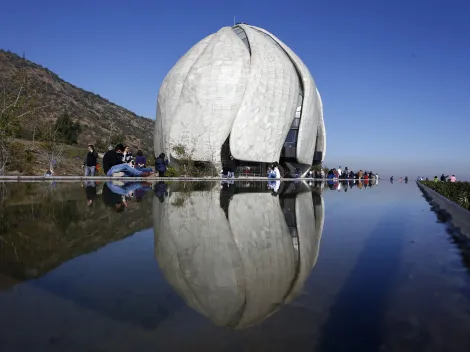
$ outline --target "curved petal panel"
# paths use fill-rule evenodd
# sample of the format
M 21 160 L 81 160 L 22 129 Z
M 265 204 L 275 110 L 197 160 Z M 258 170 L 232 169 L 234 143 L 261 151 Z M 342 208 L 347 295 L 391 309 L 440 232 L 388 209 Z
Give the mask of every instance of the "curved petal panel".
M 202 54 L 198 58 L 189 71 L 181 93 L 180 101 L 172 122 L 170 133 L 170 144 L 174 145 L 181 143 L 193 151 L 193 158 L 196 160 L 216 162 L 220 160 L 220 151 L 222 146 L 229 134 L 244 93 L 249 71 L 250 57 L 249 51 L 240 39 L 235 34 L 230 27 L 224 27 L 212 37 Z
M 154 139 L 154 150 L 157 155 L 164 150 L 168 156 L 170 151 L 168 139 L 173 119 L 179 103 L 182 89 L 188 73 L 191 68 L 214 35 L 210 35 L 203 39 L 195 45 L 182 57 L 179 60 L 166 76 L 159 90 L 157 101 L 157 106 L 156 125 Z
M 230 145 L 232 154 L 236 159 L 249 161 L 270 162 L 279 160 L 280 153 L 295 114 L 297 100 L 299 93 L 299 81 L 298 76 L 289 58 L 279 46 L 270 38 L 246 25 L 239 25 L 246 33 L 251 49 L 251 63 L 249 76 L 243 99 L 234 122 L 230 136 Z
M 315 219 L 314 204 L 311 192 L 304 192 L 306 193 L 301 193 L 296 196 L 295 208 L 297 228 L 299 239 L 300 262 L 298 275 L 290 293 L 286 300 L 289 301 L 298 295 L 316 263 L 318 257 L 321 235 L 321 231 L 318 231 L 318 226 L 317 221 L 322 221 L 322 219 Z
M 164 204 L 164 211 L 158 210 L 161 206 L 156 198 L 154 202 L 154 214 L 161 217 L 155 231 L 155 253 L 160 266 L 167 280 L 185 300 L 187 304 L 214 321 L 217 325 L 229 325 L 238 311 L 243 308 L 245 298 L 241 259 L 237 247 L 234 243 L 226 216 L 220 205 L 217 191 L 210 192 L 192 192 L 189 200 L 186 193 L 174 192 Z
M 302 112 L 297 143 L 297 160 L 301 163 L 310 165 L 312 162 L 315 150 L 316 138 L 315 139 L 318 124 L 318 120 L 320 115 L 319 110 L 320 109 L 317 95 L 315 82 L 308 69 L 302 61 L 291 49 L 275 36 L 262 28 L 251 26 L 251 27 L 268 35 L 280 45 L 285 51 L 296 68 L 302 79 L 303 84 L 304 96 L 302 108 Z
M 292 242 L 278 198 L 272 197 L 270 193 L 246 193 L 235 195 L 229 207 L 229 221 L 233 236 L 239 250 L 243 267 L 245 283 L 246 305 L 240 321 L 237 327 L 242 327 L 254 324 L 274 312 L 283 301 L 286 294 L 290 288 L 296 272 Z
M 317 94 L 320 105 L 320 118 L 318 126 L 317 139 L 317 150 L 315 151 L 319 151 L 322 152 L 322 159 L 321 161 L 323 162 L 325 157 L 326 151 L 326 133 L 323 116 L 323 106 L 321 96 L 317 88 Z
M 314 205 L 315 221 L 315 225 L 316 233 L 319 237 L 319 241 L 323 232 L 324 223 L 325 215 L 325 207 L 323 197 L 322 195 L 319 195 L 319 202 L 316 202 Z
M 223 194 L 217 189 L 204 192 L 181 192 L 173 188 L 172 195 L 163 202 L 159 198 L 154 199 L 153 209 L 155 240 L 155 255 L 165 278 L 190 307 L 209 318 L 218 325 L 242 328 L 258 323 L 274 313 L 284 304 L 292 300 L 298 295 L 317 260 L 324 218 L 324 205 L 321 196 L 300 190 L 284 190 L 278 198 L 264 192 L 236 193 L 234 188 Z

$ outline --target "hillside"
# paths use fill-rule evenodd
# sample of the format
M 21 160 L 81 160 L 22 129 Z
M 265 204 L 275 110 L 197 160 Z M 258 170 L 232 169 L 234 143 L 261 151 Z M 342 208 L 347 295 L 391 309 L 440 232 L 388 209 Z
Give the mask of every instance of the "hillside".
M 34 101 L 35 114 L 28 119 L 37 122 L 54 121 L 66 109 L 72 119 L 79 122 L 82 126 L 82 132 L 79 136 L 78 141 L 79 145 L 90 143 L 96 144 L 108 140 L 113 135 L 125 135 L 125 142 L 133 148 L 140 148 L 150 153 L 153 149 L 153 140 L 154 122 L 150 119 L 138 115 L 105 99 L 100 96 L 77 87 L 63 80 L 56 74 L 41 66 L 10 52 L 0 49 L 0 87 L 7 87 L 12 86 L 19 72 L 26 77 L 26 95 Z M 23 124 L 21 138 L 28 139 L 33 134 L 30 130 L 32 125 Z
M 0 184 L 0 291 L 2 286 L 2 278 L 7 277 L 22 281 L 30 278 L 39 277 L 73 258 L 99 249 L 109 243 L 123 239 L 139 231 L 152 227 L 152 204 L 153 192 L 147 193 L 140 201 L 132 200 L 124 212 L 118 213 L 104 203 L 101 195 L 97 195 L 92 206 L 87 206 L 86 190 L 75 184 L 62 183 L 58 184 L 43 183 L 15 184 Z M 98 185 L 97 190 L 99 194 L 103 185 Z

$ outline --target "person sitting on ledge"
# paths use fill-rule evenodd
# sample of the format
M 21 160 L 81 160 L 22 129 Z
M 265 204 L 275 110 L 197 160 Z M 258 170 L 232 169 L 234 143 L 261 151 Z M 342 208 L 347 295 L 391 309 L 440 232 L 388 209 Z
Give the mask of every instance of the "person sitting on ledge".
M 103 169 L 107 176 L 112 176 L 117 173 L 123 173 L 122 177 L 123 176 L 130 177 L 148 177 L 152 173 L 145 171 L 141 171 L 136 169 L 128 164 L 123 162 L 123 153 L 126 147 L 122 144 L 117 144 L 114 150 L 110 150 L 106 152 L 103 158 Z
M 146 168 L 146 158 L 143 154 L 142 150 L 138 150 L 137 153 L 137 157 L 136 155 L 135 162 L 136 166 L 134 166 L 138 169 L 142 168 Z

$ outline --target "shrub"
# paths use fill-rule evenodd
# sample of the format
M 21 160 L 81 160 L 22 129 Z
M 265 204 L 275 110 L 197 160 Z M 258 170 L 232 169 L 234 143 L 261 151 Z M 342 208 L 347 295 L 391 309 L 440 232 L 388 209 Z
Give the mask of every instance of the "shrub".
M 99 152 L 104 152 L 108 151 L 108 145 L 107 145 L 105 140 L 101 139 L 98 139 L 95 144 L 95 149 Z
M 424 185 L 439 193 L 448 199 L 456 203 L 466 209 L 470 210 L 470 182 L 454 182 L 456 183 L 448 182 L 419 181 Z
M 166 173 L 165 171 L 165 176 L 168 177 L 179 177 L 180 175 L 178 171 L 173 167 L 168 167 Z
M 36 154 L 32 150 L 28 148 L 24 145 L 16 142 L 12 142 L 7 145 L 9 157 L 8 159 L 7 168 L 8 171 L 17 171 L 28 174 L 32 173 L 32 167 L 36 160 Z
M 74 123 L 66 110 L 65 110 L 63 114 L 58 118 L 55 124 L 55 128 L 61 141 L 68 144 L 77 144 L 78 137 L 82 130 L 80 123 Z

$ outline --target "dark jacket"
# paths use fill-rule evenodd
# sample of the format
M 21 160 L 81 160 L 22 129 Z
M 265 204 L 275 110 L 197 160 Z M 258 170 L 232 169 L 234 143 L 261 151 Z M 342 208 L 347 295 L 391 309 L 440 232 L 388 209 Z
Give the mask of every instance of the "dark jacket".
M 158 198 L 163 197 L 168 195 L 166 182 L 161 181 L 157 183 L 156 183 L 154 187 L 154 196 Z
M 103 168 L 105 173 L 107 173 L 111 167 L 123 163 L 122 158 L 122 154 L 118 154 L 115 150 L 111 150 L 107 152 L 106 152 L 103 158 Z
M 155 169 L 160 172 L 165 172 L 167 168 L 168 162 L 168 160 L 166 159 L 164 160 L 163 158 L 159 157 L 158 157 L 155 162 Z
M 136 156 L 135 160 L 136 166 L 139 166 L 139 164 L 143 164 L 143 167 L 147 166 L 146 165 L 146 160 L 145 156 Z
M 96 197 L 97 192 L 96 187 L 97 186 L 87 186 L 85 190 L 87 200 L 94 200 Z
M 122 197 L 121 195 L 114 193 L 110 190 L 106 184 L 103 185 L 102 194 L 102 198 L 105 205 L 111 207 L 115 207 L 117 203 L 118 204 L 122 203 L 123 202 Z
M 84 159 L 84 161 L 83 165 L 88 166 L 96 166 L 98 157 L 98 153 L 95 151 L 93 152 L 88 152 Z

